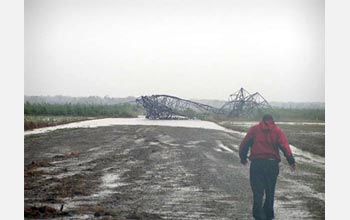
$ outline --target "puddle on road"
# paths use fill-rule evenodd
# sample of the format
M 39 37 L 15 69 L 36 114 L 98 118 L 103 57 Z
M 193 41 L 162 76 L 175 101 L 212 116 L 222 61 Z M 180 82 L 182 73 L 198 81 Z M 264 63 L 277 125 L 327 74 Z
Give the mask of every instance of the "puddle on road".
M 221 141 L 217 140 L 216 141 L 216 142 L 219 148 L 215 150 L 225 152 L 233 153 L 235 152 L 228 147 L 224 145 Z
M 185 144 L 190 145 L 196 145 L 207 142 L 204 140 L 197 140 L 195 141 L 189 141 Z
M 292 145 L 290 145 L 292 151 L 298 161 L 301 161 L 305 163 L 309 163 L 315 165 L 319 167 L 324 168 L 325 164 L 325 158 L 321 156 L 305 151 L 302 150 Z
M 168 135 L 159 135 L 157 136 L 156 137 L 160 143 L 168 145 L 178 147 L 176 146 L 180 146 L 180 144 L 173 143 L 177 141 L 172 137 Z
M 207 142 L 204 140 L 198 140 L 196 141 L 188 141 L 182 146 L 185 148 L 194 148 L 202 146 L 200 144 Z
M 76 207 L 80 207 L 88 205 L 96 205 L 100 201 L 114 193 L 118 192 L 116 188 L 130 184 L 122 182 L 121 175 L 127 171 L 129 170 L 125 170 L 123 171 L 119 171 L 119 173 L 105 173 L 101 178 L 102 182 L 98 187 L 96 192 L 90 195 L 86 196 L 76 196 L 72 198 L 67 198 L 65 199 L 66 209 L 68 210 L 72 210 L 78 208 Z M 110 170 L 113 168 L 109 168 L 104 170 L 108 171 L 106 170 Z
M 119 174 L 106 173 L 102 178 L 102 184 L 101 188 L 116 188 L 121 186 L 128 185 L 127 183 L 123 183 L 122 184 L 121 179 Z
M 141 144 L 145 142 L 146 139 L 144 138 L 139 138 L 141 139 L 136 139 L 134 142 L 137 144 Z

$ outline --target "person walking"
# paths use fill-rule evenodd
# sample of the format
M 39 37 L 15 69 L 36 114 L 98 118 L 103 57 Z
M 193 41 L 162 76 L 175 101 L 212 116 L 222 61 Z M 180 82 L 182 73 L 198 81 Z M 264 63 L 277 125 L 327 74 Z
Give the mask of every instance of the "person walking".
M 269 220 L 274 219 L 274 198 L 276 182 L 279 172 L 279 164 L 280 160 L 279 150 L 281 150 L 286 158 L 290 166 L 292 171 L 295 171 L 295 160 L 291 150 L 285 133 L 275 123 L 271 114 L 265 114 L 263 117 L 261 122 L 256 125 L 251 127 L 242 141 L 240 145 L 239 152 L 240 160 L 243 165 L 247 165 L 247 154 L 250 150 L 250 155 L 248 158 L 251 162 L 250 167 L 250 183 L 253 194 L 253 217 L 257 220 Z M 265 195 L 265 200 L 263 204 L 264 193 Z

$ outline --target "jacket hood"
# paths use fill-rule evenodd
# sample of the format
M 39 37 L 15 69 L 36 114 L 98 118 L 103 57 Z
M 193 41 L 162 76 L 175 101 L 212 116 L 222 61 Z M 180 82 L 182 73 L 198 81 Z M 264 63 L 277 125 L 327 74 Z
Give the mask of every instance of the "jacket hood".
M 275 125 L 274 121 L 270 120 L 266 121 L 261 121 L 259 124 L 259 128 L 264 132 L 268 132 L 274 129 L 275 129 L 276 125 Z

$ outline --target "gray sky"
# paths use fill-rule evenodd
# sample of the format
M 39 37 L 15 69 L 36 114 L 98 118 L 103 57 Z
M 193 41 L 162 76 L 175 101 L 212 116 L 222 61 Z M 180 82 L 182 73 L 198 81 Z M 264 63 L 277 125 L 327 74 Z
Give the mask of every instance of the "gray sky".
M 167 94 L 187 98 L 225 99 L 242 86 L 251 92 L 259 91 L 268 101 L 325 101 L 324 34 L 324 0 L 227 0 L 145 0 L 25 0 L 24 31 L 24 95 L 55 95 L 88 96 L 93 95 L 119 97 L 159 94 Z

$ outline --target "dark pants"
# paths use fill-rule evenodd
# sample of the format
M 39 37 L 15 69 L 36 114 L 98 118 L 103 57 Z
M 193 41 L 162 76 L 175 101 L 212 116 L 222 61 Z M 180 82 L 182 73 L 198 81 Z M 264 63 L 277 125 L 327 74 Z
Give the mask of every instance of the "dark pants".
M 253 193 L 254 202 L 253 205 L 253 217 L 258 220 L 270 220 L 274 218 L 274 211 L 273 207 L 274 203 L 274 196 L 276 183 L 279 172 L 279 165 L 278 161 L 274 160 L 260 159 L 262 160 L 252 160 L 250 168 L 250 182 Z M 265 201 L 263 205 L 263 199 L 265 193 Z

